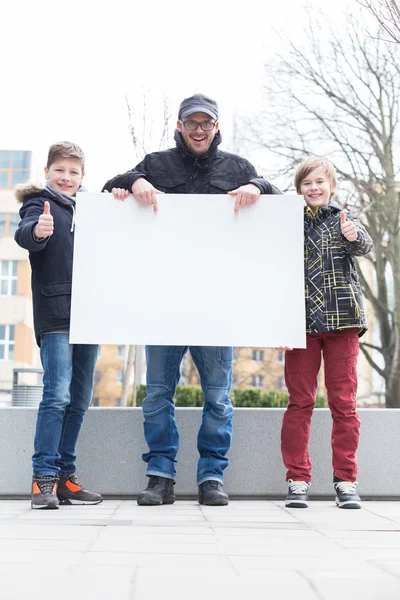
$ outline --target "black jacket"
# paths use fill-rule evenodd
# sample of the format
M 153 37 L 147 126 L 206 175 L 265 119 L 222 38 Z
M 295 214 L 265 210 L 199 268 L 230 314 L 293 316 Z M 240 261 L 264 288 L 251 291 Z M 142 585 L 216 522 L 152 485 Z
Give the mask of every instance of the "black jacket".
M 70 206 L 61 204 L 46 190 L 31 184 L 27 184 L 16 189 L 17 200 L 23 203 L 19 213 L 21 218 L 18 228 L 15 233 L 15 241 L 22 247 L 29 251 L 29 258 L 32 270 L 32 289 L 35 336 L 39 347 L 41 334 L 53 331 L 68 330 L 70 325 L 70 317 L 72 274 L 74 233 L 71 229 L 73 225 L 74 205 L 72 198 Z M 44 208 L 44 201 L 49 201 L 51 214 L 54 219 L 54 231 L 53 235 L 40 241 L 34 240 L 33 231 Z
M 166 150 L 149 154 L 132 170 L 111 179 L 104 185 L 103 190 L 111 191 L 114 187 L 126 189 L 131 191 L 132 185 L 139 177 L 144 177 L 156 188 L 162 192 L 176 194 L 223 194 L 249 183 L 256 185 L 260 190 L 262 194 L 281 194 L 279 190 L 263 178 L 259 177 L 253 165 L 248 161 L 240 156 L 219 150 L 218 146 L 221 142 L 221 135 L 218 131 L 207 154 L 199 157 L 192 154 L 186 146 L 180 133 L 176 130 L 175 135 L 176 147 Z

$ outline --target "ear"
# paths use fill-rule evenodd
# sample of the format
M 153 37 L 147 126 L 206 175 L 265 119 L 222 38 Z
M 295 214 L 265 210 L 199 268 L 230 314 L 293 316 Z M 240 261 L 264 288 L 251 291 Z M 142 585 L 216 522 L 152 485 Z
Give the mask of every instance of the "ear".
M 177 121 L 177 126 L 176 126 L 178 131 L 181 132 L 182 132 L 182 125 L 180 120 Z
M 48 169 L 46 166 L 44 169 L 45 177 L 46 180 L 50 179 L 49 178 L 48 173 Z
M 334 195 L 336 190 L 336 183 L 331 186 L 330 198 L 331 200 Z
M 217 121 L 215 125 L 215 132 L 217 133 L 219 129 L 219 122 Z

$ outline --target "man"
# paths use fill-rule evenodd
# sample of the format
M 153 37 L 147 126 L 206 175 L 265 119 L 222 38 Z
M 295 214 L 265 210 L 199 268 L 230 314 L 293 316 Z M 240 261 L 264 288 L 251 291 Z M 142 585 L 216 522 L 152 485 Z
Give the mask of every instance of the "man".
M 261 194 L 280 194 L 279 190 L 257 174 L 255 168 L 246 160 L 239 156 L 218 150 L 221 139 L 218 121 L 218 107 L 214 100 L 201 94 L 196 94 L 183 100 L 180 106 L 175 134 L 176 148 L 148 154 L 135 169 L 113 178 L 106 183 L 102 190 L 112 192 L 117 199 L 123 200 L 132 192 L 139 204 L 151 206 L 157 212 L 157 193 L 210 194 L 227 193 L 235 197 L 235 214 L 241 208 L 253 204 Z M 180 364 L 189 347 L 181 346 L 146 346 L 147 370 L 147 395 L 142 404 L 144 419 L 144 431 L 149 450 L 142 458 L 148 464 L 146 474 L 149 478 L 148 487 L 137 498 L 138 505 L 172 504 L 175 500 L 174 489 L 176 470 L 176 456 L 179 446 L 179 437 L 174 415 L 174 393 L 180 377 Z M 230 500 L 223 489 L 223 472 L 229 463 L 226 455 L 231 443 L 233 411 L 229 396 L 231 383 L 233 347 L 198 347 L 190 346 L 190 352 L 198 370 L 205 398 L 202 420 L 197 442 L 200 457 L 197 470 L 198 498 L 200 504 L 215 505 L 227 505 Z

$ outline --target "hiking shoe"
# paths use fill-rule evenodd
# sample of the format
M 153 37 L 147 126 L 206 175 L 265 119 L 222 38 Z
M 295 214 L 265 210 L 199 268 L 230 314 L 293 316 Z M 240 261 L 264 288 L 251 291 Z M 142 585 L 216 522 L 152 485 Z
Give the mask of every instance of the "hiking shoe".
M 75 474 L 68 475 L 60 475 L 58 484 L 57 495 L 61 505 L 89 505 L 101 503 L 103 499 L 100 494 L 85 490 L 78 481 Z
M 296 481 L 289 479 L 288 482 L 289 486 L 288 493 L 285 500 L 285 507 L 294 508 L 308 508 L 308 491 L 311 483 L 304 481 Z
M 224 505 L 228 505 L 229 501 L 229 496 L 223 490 L 223 485 L 218 481 L 212 480 L 208 480 L 199 485 L 198 490 L 198 500 L 199 504 L 209 505 L 214 506 Z
M 159 476 L 150 475 L 148 484 L 145 490 L 137 496 L 137 504 L 142 506 L 151 505 L 173 504 L 175 501 L 174 487 L 175 481 L 171 479 Z
M 57 486 L 58 478 L 53 476 L 42 476 L 34 474 L 32 480 L 31 505 L 32 509 L 59 509 L 59 501 L 56 494 L 57 492 Z
M 334 482 L 334 488 L 336 492 L 336 496 L 335 501 L 339 508 L 350 509 L 361 509 L 361 499 L 358 494 L 356 490 L 357 482 L 342 481 L 340 480 Z

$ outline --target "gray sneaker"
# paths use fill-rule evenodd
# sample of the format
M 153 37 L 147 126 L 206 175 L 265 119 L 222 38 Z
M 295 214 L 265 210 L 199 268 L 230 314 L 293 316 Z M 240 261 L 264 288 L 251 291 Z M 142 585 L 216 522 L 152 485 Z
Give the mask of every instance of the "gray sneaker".
M 75 474 L 68 475 L 60 475 L 57 492 L 57 495 L 61 505 L 94 505 L 102 502 L 102 497 L 99 493 L 91 492 L 83 488 L 83 487 L 79 482 Z
M 34 474 L 32 480 L 31 505 L 32 509 L 59 509 L 59 501 L 57 497 L 57 488 L 58 478 L 53 476 L 42 476 Z
M 357 482 L 341 481 L 334 481 L 334 487 L 336 494 L 335 501 L 339 508 L 350 509 L 361 509 L 361 499 L 356 490 Z
M 291 508 L 308 508 L 308 491 L 311 484 L 305 481 L 295 481 L 290 479 L 288 480 L 289 486 L 288 493 L 285 500 L 285 506 Z

